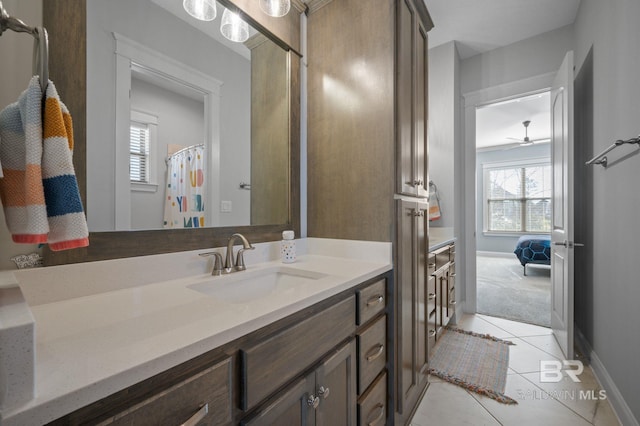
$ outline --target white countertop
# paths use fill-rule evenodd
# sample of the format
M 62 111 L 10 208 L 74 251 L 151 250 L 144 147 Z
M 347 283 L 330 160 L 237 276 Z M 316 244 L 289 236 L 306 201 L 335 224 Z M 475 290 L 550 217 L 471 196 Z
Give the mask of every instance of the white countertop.
M 308 246 L 318 245 L 318 249 L 308 248 L 310 253 L 299 256 L 298 261 L 286 267 L 322 273 L 327 276 L 282 292 L 267 294 L 259 299 L 239 304 L 231 304 L 195 290 L 187 286 L 221 278 L 202 273 L 170 280 L 111 290 L 102 289 L 96 293 L 30 306 L 36 325 L 35 399 L 3 415 L 1 422 L 5 426 L 39 424 L 48 422 L 249 333 L 391 269 L 390 245 L 375 249 L 370 261 L 360 250 L 355 258 L 326 256 L 329 252 L 343 255 L 352 251 L 342 245 L 342 249 L 332 248 L 333 242 L 320 240 Z M 247 271 L 234 273 L 238 276 L 284 264 L 278 261 L 268 261 L 257 264 L 247 263 Z

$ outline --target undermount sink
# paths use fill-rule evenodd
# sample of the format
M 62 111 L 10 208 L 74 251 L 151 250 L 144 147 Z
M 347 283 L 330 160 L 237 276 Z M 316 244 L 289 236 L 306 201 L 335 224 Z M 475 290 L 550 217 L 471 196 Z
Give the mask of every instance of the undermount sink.
M 267 297 L 273 294 L 284 292 L 305 284 L 316 282 L 321 279 L 328 276 L 327 274 L 280 266 L 267 269 L 249 270 L 211 278 L 207 281 L 189 285 L 188 288 L 229 303 L 236 304 L 246 303 Z

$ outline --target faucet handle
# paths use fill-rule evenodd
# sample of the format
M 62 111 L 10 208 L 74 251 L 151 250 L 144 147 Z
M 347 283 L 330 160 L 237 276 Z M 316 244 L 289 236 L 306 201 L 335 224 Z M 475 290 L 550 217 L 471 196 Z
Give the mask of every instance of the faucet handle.
M 244 262 L 244 252 L 248 250 L 253 250 L 256 248 L 252 246 L 248 247 L 250 248 L 242 248 L 238 250 L 235 264 L 234 269 L 237 271 L 247 270 Z
M 212 275 L 221 275 L 223 271 L 223 263 L 222 256 L 220 253 L 216 252 L 205 252 L 207 253 L 202 253 L 198 255 L 202 257 L 206 257 L 213 256 L 214 258 L 214 262 L 212 270 Z

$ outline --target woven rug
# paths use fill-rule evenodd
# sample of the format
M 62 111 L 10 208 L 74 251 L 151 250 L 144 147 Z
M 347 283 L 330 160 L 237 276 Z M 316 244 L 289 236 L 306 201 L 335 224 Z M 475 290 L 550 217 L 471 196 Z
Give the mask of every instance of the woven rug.
M 446 326 L 446 330 L 435 346 L 429 362 L 429 373 L 449 382 L 486 396 L 506 404 L 518 404 L 514 399 L 504 395 L 509 361 L 509 346 L 514 343 L 499 339 L 489 335 L 483 335 Z

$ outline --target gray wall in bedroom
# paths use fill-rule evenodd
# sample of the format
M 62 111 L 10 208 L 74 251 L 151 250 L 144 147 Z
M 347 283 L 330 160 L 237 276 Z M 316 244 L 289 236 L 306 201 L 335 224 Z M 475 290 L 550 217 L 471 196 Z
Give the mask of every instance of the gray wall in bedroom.
M 500 162 L 547 158 L 550 158 L 550 144 L 542 144 L 516 148 L 507 150 L 500 149 L 489 151 L 483 151 L 477 152 L 476 159 L 476 189 L 477 193 L 476 198 L 477 203 L 476 208 L 476 231 L 477 251 L 483 251 L 509 253 L 513 253 L 517 241 L 520 236 L 514 235 L 485 235 L 484 230 L 484 208 L 483 191 L 484 185 L 483 164 Z
M 582 225 L 588 246 L 576 264 L 576 270 L 581 270 L 588 279 L 583 282 L 576 282 L 576 317 L 578 327 L 583 333 L 623 397 L 637 424 L 640 417 L 640 370 L 636 367 L 640 356 L 640 340 L 638 336 L 640 292 L 640 264 L 638 257 L 640 194 L 638 183 L 640 156 L 637 149 L 630 146 L 620 147 L 608 155 L 610 166 L 605 169 L 599 166 L 581 166 L 581 161 L 609 146 L 615 140 L 637 136 L 640 132 L 640 82 L 638 71 L 640 67 L 640 28 L 637 21 L 640 14 L 640 2 L 627 0 L 582 0 L 575 24 L 575 51 L 578 97 L 592 97 L 593 111 L 579 105 L 577 111 L 582 125 L 577 132 L 588 135 L 587 144 L 593 145 L 581 151 L 576 159 L 576 168 L 584 167 L 583 175 L 593 188 L 578 186 L 579 191 L 585 191 L 583 198 L 584 210 L 592 213 Z M 585 64 L 589 68 L 589 49 L 593 49 L 592 86 L 580 72 Z M 619 412 L 626 407 L 616 407 Z

